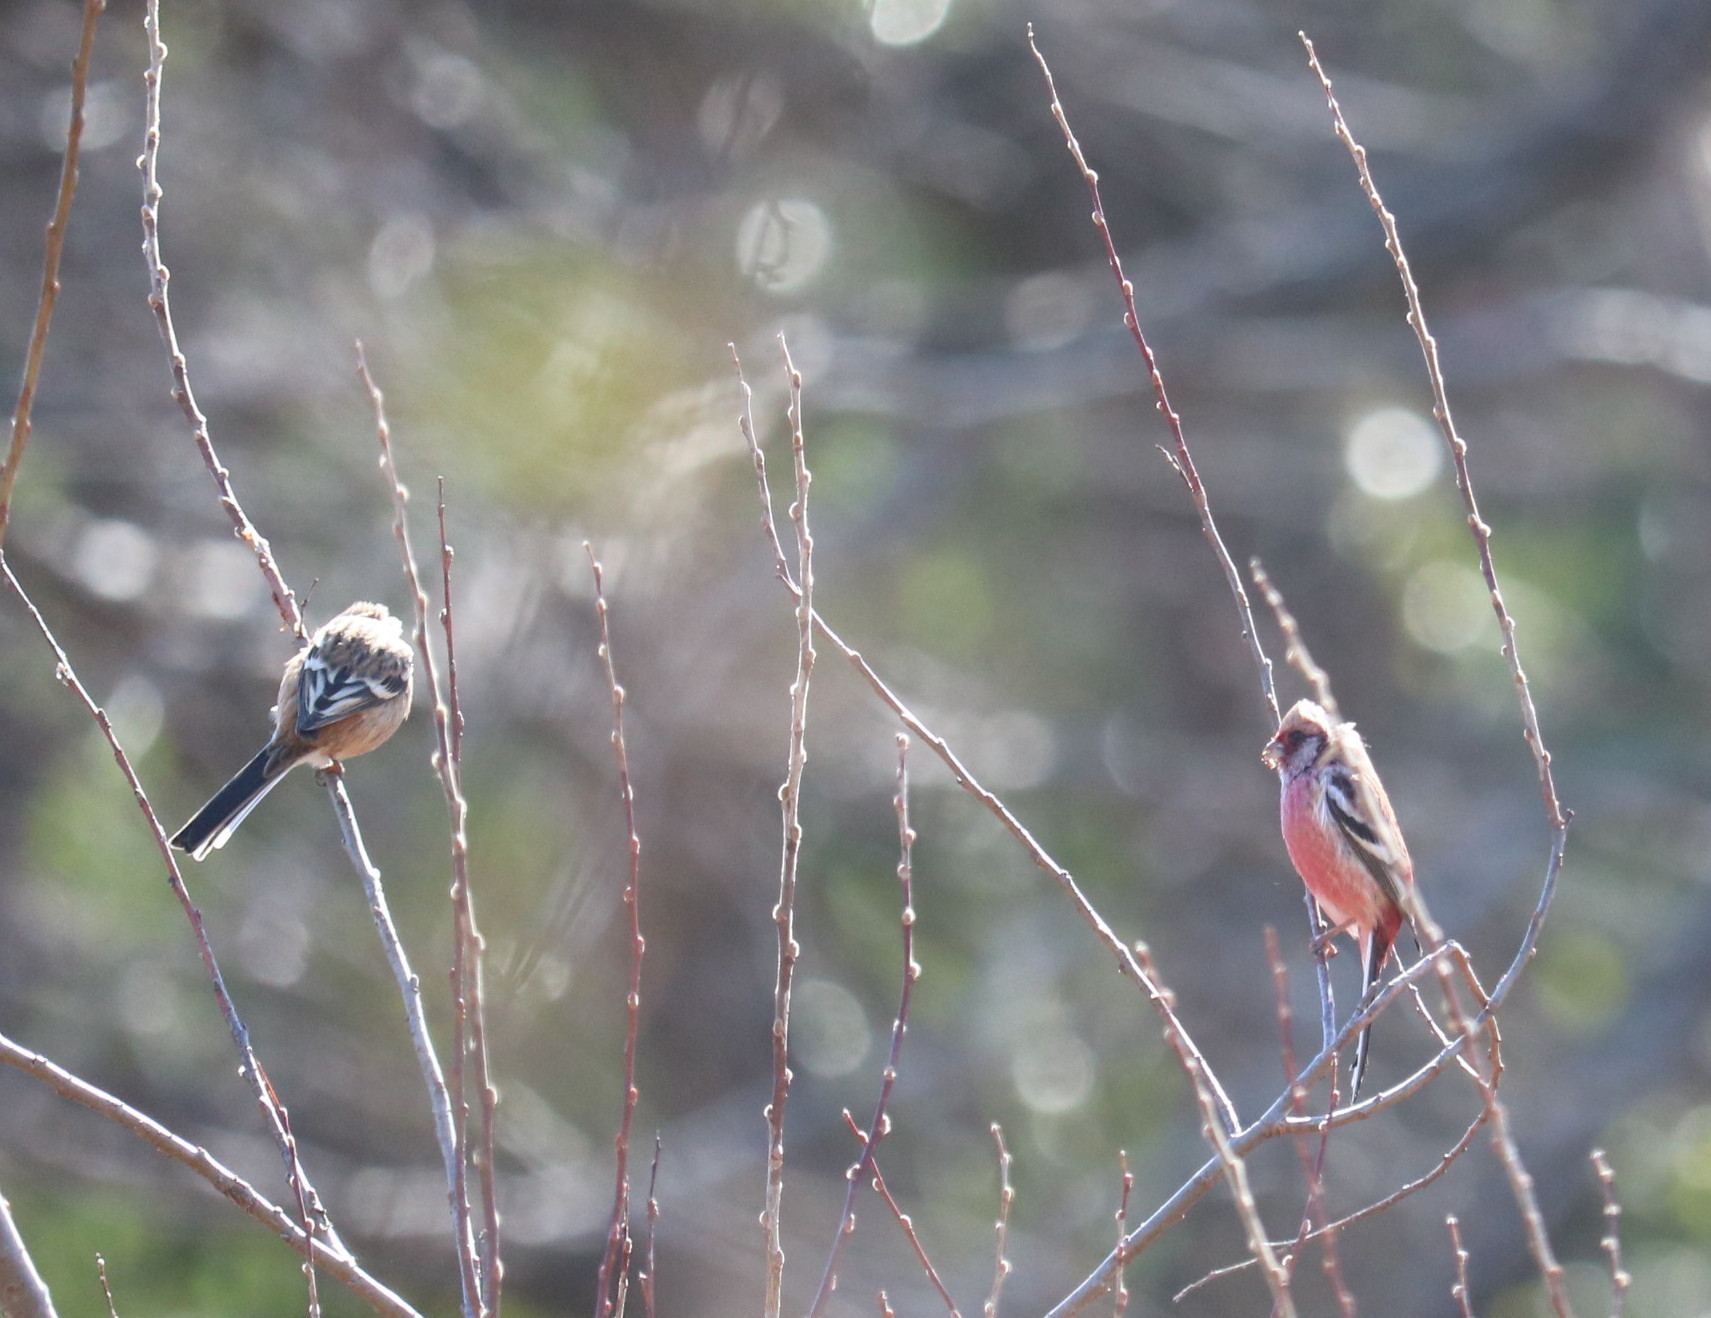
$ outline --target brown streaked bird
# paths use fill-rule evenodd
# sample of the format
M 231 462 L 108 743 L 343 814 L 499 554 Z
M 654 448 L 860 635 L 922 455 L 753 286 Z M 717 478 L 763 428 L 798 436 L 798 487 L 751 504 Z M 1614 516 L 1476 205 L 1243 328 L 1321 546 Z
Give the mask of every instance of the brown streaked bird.
M 1287 712 L 1261 758 L 1280 775 L 1282 835 L 1293 865 L 1331 925 L 1327 938 L 1345 932 L 1358 942 L 1362 962 L 1364 1001 L 1378 981 L 1407 917 L 1407 891 L 1414 882 L 1412 862 L 1387 795 L 1353 722 L 1335 723 L 1320 705 L 1304 698 Z M 1351 1078 L 1351 1097 L 1358 1097 L 1366 1067 L 1371 1025 L 1358 1038 Z
M 322 626 L 285 664 L 273 716 L 276 728 L 266 745 L 171 839 L 171 845 L 202 861 L 211 849 L 222 847 L 245 817 L 289 770 L 304 763 L 318 768 L 371 751 L 389 739 L 407 717 L 412 699 L 413 650 L 403 635 L 402 622 L 380 604 L 358 601 Z

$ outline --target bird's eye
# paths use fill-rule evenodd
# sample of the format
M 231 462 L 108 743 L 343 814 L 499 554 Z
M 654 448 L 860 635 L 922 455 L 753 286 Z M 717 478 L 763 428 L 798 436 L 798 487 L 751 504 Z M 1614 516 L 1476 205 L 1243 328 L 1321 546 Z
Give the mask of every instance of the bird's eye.
M 1305 732 L 1300 729 L 1291 729 L 1285 735 L 1284 739 L 1286 746 L 1289 750 L 1298 749 L 1304 742 L 1306 738 Z

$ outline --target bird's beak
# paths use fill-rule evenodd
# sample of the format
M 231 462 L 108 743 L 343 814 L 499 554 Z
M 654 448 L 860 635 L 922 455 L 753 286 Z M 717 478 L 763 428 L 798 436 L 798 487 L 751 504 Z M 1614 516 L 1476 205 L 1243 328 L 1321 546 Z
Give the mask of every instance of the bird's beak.
M 1281 743 L 1275 738 L 1262 749 L 1261 759 L 1265 766 L 1275 771 L 1281 767 L 1283 750 Z

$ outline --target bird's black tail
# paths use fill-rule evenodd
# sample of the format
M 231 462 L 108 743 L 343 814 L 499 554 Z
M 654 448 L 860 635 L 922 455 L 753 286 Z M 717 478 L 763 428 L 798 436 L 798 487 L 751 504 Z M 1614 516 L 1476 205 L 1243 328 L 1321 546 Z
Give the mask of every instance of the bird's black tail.
M 1361 1010 L 1368 1006 L 1381 980 L 1383 967 L 1389 956 L 1391 945 L 1374 936 L 1369 939 L 1370 946 L 1366 950 Z M 1351 1076 L 1351 1102 L 1358 1100 L 1367 1064 L 1372 1025 L 1368 1024 L 1358 1036 Z
M 210 850 L 223 845 L 233 830 L 283 775 L 281 771 L 268 772 L 272 750 L 270 746 L 264 749 L 219 790 L 171 840 L 171 845 L 187 852 L 198 861 L 204 859 Z

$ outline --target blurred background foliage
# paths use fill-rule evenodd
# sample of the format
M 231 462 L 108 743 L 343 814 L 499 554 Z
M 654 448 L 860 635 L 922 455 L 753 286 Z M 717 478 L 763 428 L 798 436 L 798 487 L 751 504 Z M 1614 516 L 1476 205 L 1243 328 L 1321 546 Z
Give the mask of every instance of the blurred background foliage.
M 1704 742 L 1711 657 L 1711 9 L 1700 0 L 1083 0 L 1034 12 L 1003 0 L 785 3 L 168 2 L 163 241 L 192 378 L 240 496 L 319 622 L 354 597 L 405 604 L 351 342 L 360 336 L 386 393 L 426 560 L 438 476 L 453 539 L 472 827 L 503 1115 L 507 1301 L 518 1313 L 590 1304 L 621 1091 L 624 855 L 582 541 L 606 560 L 644 846 L 646 961 L 639 1131 L 661 1131 L 661 1313 L 752 1313 L 758 1301 L 764 1104 L 792 620 L 761 537 L 727 343 L 740 347 L 776 475 L 785 471 L 779 331 L 805 375 L 821 608 L 1070 868 L 1123 937 L 1146 940 L 1243 1112 L 1255 1113 L 1281 1079 L 1264 925 L 1288 950 L 1301 1051 L 1317 1036 L 1303 914 L 1257 751 L 1270 731 L 1227 595 L 1176 477 L 1075 176 L 1023 40 L 1031 17 L 1094 167 L 1150 333 L 1233 553 L 1264 556 L 1385 772 L 1436 914 L 1493 978 L 1516 946 L 1545 864 L 1541 803 L 1390 264 L 1294 35 L 1313 34 L 1411 247 L 1575 829 L 1559 906 L 1505 1024 L 1508 1093 L 1556 1240 L 1588 1310 L 1606 1307 L 1591 1146 L 1609 1147 L 1620 1182 L 1633 1316 L 1698 1312 L 1711 1302 L 1711 775 Z M 287 643 L 173 407 L 140 257 L 141 6 L 116 0 L 103 22 L 61 304 L 7 549 L 175 825 L 253 750 Z M 1188 1093 L 1141 998 L 1015 845 L 917 748 L 913 763 L 920 984 L 882 1164 L 967 1313 L 990 1286 L 997 1120 L 1017 1158 L 1006 1313 L 1041 1311 L 1108 1251 L 1123 1148 L 1145 1213 L 1205 1158 Z M 279 1175 L 133 802 L 14 600 L 0 637 L 0 1029 L 107 1086 L 282 1194 Z M 394 997 L 322 797 L 306 778 L 286 785 L 190 882 L 327 1203 L 370 1265 L 423 1306 L 453 1308 L 432 1134 Z M 900 980 L 891 720 L 825 648 L 812 696 L 787 1210 L 793 1305 L 817 1277 L 854 1149 L 837 1113 L 868 1113 Z M 105 1253 L 121 1311 L 293 1313 L 303 1302 L 290 1258 L 202 1190 L 100 1121 L 0 1074 L 0 1178 L 64 1307 L 94 1304 L 93 1254 Z M 1369 1313 L 1451 1314 L 1447 1211 L 1461 1217 L 1479 1314 L 1508 1318 L 1540 1311 L 1514 1208 L 1482 1142 L 1441 1183 L 1343 1237 L 1344 1269 Z M 20 371 L 61 142 L 76 5 L 22 0 L 0 9 L 0 374 Z M 439 1021 L 445 1021 L 447 843 L 423 716 L 350 782 Z M 1331 1141 L 1330 1202 L 1348 1210 L 1429 1169 L 1475 1111 L 1450 1079 L 1407 1107 Z M 1131 1270 L 1132 1314 L 1261 1312 L 1251 1272 L 1170 1304 L 1172 1292 L 1243 1251 L 1219 1192 Z M 865 1200 L 836 1311 L 933 1311 L 894 1225 Z M 1276 1146 L 1253 1164 L 1269 1225 L 1288 1235 L 1301 1212 L 1296 1152 Z M 1401 1011 L 1378 1029 L 1374 1076 L 1396 1079 L 1427 1044 Z M 1303 1303 L 1324 1312 L 1318 1267 L 1307 1265 Z

